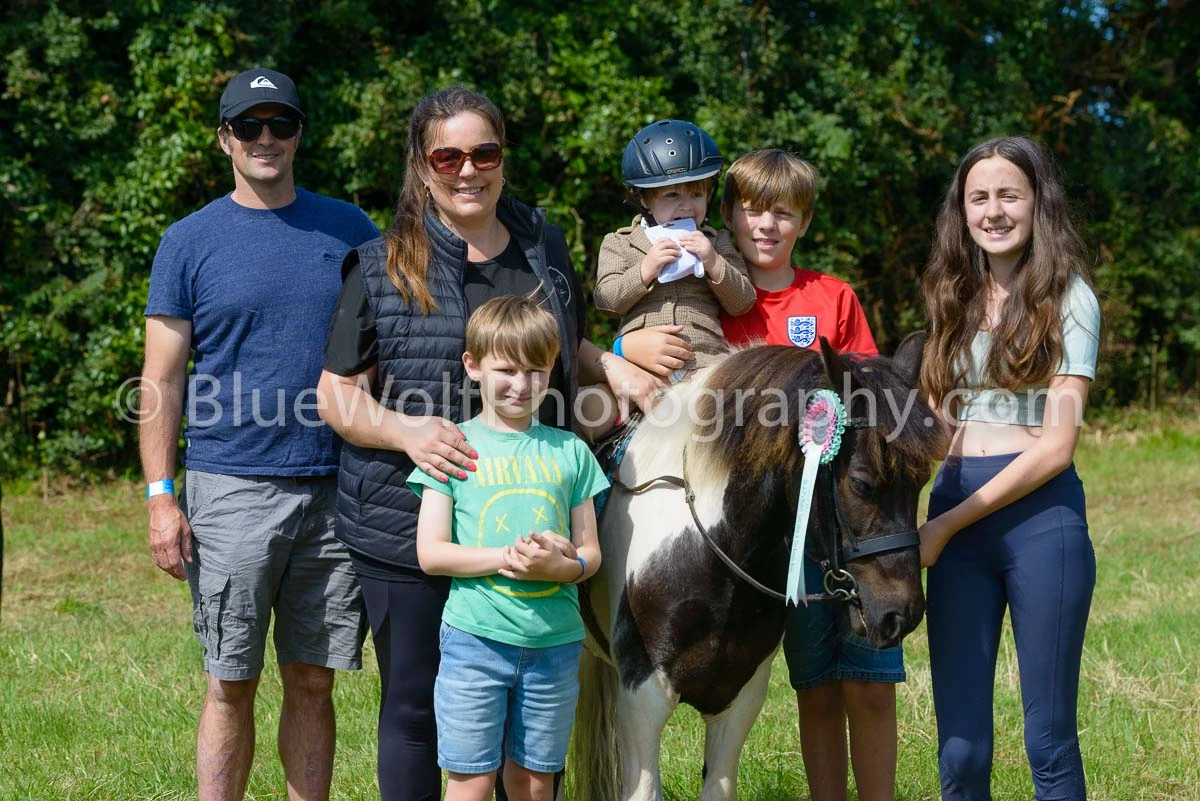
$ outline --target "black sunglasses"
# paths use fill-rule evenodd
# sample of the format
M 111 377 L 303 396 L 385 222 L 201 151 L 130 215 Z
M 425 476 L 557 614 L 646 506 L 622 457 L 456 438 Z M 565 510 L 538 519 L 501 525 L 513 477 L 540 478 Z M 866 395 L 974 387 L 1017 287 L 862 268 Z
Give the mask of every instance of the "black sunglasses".
M 443 147 L 433 150 L 428 157 L 429 163 L 434 171 L 440 174 L 458 174 L 468 157 L 476 169 L 482 171 L 491 170 L 499 167 L 503 159 L 503 147 L 497 143 L 485 143 L 477 146 L 468 152 L 454 147 Z
M 294 118 L 282 116 L 276 116 L 266 119 L 251 117 L 241 117 L 228 120 L 227 124 L 235 137 L 242 142 L 254 142 L 260 137 L 264 127 L 268 128 L 274 138 L 285 140 L 295 137 L 301 128 L 301 122 Z

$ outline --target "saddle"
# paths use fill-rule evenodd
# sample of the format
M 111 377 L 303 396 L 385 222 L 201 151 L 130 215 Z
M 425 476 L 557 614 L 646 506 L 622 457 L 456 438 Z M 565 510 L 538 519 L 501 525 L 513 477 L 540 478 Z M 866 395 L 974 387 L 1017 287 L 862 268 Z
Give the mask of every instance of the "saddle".
M 590 447 L 610 485 L 614 481 L 631 439 L 644 416 L 640 411 L 633 411 L 628 420 Z M 597 521 L 601 520 L 611 486 L 594 496 L 595 513 Z

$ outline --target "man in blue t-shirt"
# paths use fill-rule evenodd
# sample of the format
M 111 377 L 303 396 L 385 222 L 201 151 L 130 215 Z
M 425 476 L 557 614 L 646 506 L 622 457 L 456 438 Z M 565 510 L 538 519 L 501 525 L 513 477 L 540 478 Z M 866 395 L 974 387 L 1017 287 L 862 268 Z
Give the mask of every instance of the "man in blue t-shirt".
M 308 192 L 294 184 L 293 161 L 302 137 L 305 117 L 296 87 L 285 74 L 256 68 L 232 77 L 221 96 L 217 141 L 233 167 L 234 191 L 167 228 L 154 261 L 146 314 L 146 345 L 139 432 L 149 514 L 149 544 L 156 564 L 175 579 L 188 579 L 193 599 L 193 625 L 204 652 L 207 690 L 199 721 L 197 769 L 200 801 L 243 798 L 254 750 L 254 703 L 271 619 L 284 694 L 279 727 L 279 749 L 291 798 L 328 798 L 334 753 L 333 670 L 360 668 L 365 621 L 360 590 L 345 547 L 334 537 L 337 459 L 332 434 L 317 415 L 315 392 L 326 330 L 341 284 L 340 264 L 348 250 L 379 235 L 375 224 L 357 207 Z M 180 422 L 186 408 L 186 485 L 177 500 L 173 481 Z

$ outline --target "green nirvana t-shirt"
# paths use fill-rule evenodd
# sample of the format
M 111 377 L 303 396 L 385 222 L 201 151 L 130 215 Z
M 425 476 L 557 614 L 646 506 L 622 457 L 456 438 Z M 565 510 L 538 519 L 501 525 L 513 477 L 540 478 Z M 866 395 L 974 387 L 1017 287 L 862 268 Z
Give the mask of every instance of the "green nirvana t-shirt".
M 426 487 L 450 495 L 454 503 L 452 542 L 471 547 L 496 547 L 513 544 L 518 536 L 546 529 L 570 539 L 570 510 L 605 489 L 609 484 L 586 444 L 573 434 L 534 422 L 525 433 L 496 432 L 475 418 L 459 426 L 478 455 L 476 472 L 468 472 L 465 480 L 453 478 L 445 485 L 417 469 L 408 478 L 408 485 L 420 496 Z M 454 578 L 443 614 L 443 622 L 474 635 L 521 647 L 551 647 L 581 640 L 585 637 L 575 585 L 550 582 L 515 580 L 496 575 L 471 578 Z

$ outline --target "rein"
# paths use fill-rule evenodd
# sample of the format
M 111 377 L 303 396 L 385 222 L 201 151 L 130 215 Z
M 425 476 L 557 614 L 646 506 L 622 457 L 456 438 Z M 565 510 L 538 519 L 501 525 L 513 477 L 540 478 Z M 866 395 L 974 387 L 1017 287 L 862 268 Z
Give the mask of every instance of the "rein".
M 882 553 L 919 546 L 918 530 L 912 529 L 865 540 L 859 540 L 849 525 L 841 498 L 835 487 L 832 463 L 819 468 L 827 494 L 831 496 L 834 513 L 831 542 L 827 550 L 826 558 L 821 561 L 824 592 L 819 594 L 808 594 L 803 597 L 806 602 L 843 602 L 861 605 L 861 600 L 856 579 L 841 565 L 849 562 Z M 702 524 L 695 507 L 695 495 L 687 478 L 686 444 L 683 453 L 683 478 L 667 475 L 653 478 L 631 487 L 621 482 L 614 476 L 611 482 L 612 486 L 630 494 L 640 494 L 656 484 L 665 483 L 683 490 L 694 524 L 711 551 L 739 578 L 758 591 L 775 600 L 786 603 L 787 599 L 783 593 L 767 587 L 750 575 L 721 549 Z M 851 418 L 846 421 L 846 428 L 866 428 L 872 426 L 866 418 Z M 842 532 L 846 535 L 848 546 L 841 547 Z

